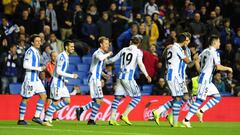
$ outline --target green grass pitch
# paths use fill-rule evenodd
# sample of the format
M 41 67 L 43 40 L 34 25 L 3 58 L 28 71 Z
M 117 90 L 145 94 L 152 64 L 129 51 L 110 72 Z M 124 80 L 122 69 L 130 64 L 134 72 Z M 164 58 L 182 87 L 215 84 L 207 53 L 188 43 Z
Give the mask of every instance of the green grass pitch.
M 0 121 L 0 135 L 236 135 L 240 134 L 240 122 L 206 122 L 202 123 L 192 122 L 193 128 L 190 129 L 186 128 L 170 128 L 167 122 L 161 122 L 161 126 L 157 126 L 153 121 L 141 122 L 132 122 L 135 125 L 129 126 L 124 123 L 120 122 L 121 126 L 108 126 L 108 122 L 98 121 L 96 126 L 88 126 L 86 123 L 88 122 L 68 121 L 59 121 L 53 122 L 54 127 L 47 127 L 39 125 L 29 121 L 30 125 L 24 126 L 18 126 L 16 121 Z

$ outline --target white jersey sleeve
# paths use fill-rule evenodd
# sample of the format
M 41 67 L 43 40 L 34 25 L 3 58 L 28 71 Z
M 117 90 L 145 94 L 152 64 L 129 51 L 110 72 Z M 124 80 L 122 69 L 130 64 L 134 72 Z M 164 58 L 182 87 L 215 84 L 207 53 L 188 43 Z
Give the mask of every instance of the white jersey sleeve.
M 219 52 L 215 51 L 213 54 L 213 60 L 215 65 L 219 65 L 221 63 L 220 59 L 220 55 Z
M 139 67 L 143 74 L 144 74 L 147 78 L 148 74 L 144 65 L 142 61 L 143 57 L 143 54 L 139 49 L 137 57 L 137 62 L 139 66 Z
M 57 60 L 57 64 L 56 71 L 58 75 L 65 77 L 73 78 L 74 77 L 73 74 L 66 73 L 66 70 L 68 63 L 65 62 L 67 62 L 65 57 L 63 56 L 65 55 L 60 55 Z
M 122 50 L 119 52 L 113 57 L 105 61 L 106 65 L 107 64 L 113 63 L 119 59 L 120 59 L 122 52 Z
M 186 56 L 184 52 L 184 50 L 183 52 L 180 48 L 176 47 L 176 49 L 177 55 L 181 58 L 179 59 L 184 59 Z
M 23 65 L 24 69 L 25 69 L 31 70 L 42 71 L 42 68 L 37 66 L 37 63 L 36 65 L 35 63 L 36 66 L 33 66 L 33 62 L 34 62 L 36 61 L 32 60 L 38 56 L 35 56 L 34 51 L 30 49 L 29 48 L 25 54 Z

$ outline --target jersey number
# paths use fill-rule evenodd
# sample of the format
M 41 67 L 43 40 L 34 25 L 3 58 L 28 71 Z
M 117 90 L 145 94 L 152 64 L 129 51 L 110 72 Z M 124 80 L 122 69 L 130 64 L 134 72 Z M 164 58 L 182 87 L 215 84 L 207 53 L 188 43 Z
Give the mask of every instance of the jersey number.
M 168 61 L 172 58 L 172 52 L 170 50 L 167 55 L 167 62 L 170 66 L 171 62 Z
M 122 65 L 125 65 L 125 62 L 127 66 L 128 65 L 131 63 L 133 55 L 132 53 L 127 53 L 126 55 L 125 51 L 122 55 Z
M 204 67 L 206 63 L 207 56 L 204 56 L 202 60 L 202 67 Z

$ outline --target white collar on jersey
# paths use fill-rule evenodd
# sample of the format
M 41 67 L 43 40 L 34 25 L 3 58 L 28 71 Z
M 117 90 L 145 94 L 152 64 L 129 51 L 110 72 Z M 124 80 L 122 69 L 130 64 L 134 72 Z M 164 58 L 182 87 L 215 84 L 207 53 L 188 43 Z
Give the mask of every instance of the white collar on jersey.
M 179 43 L 175 42 L 174 41 L 174 45 L 175 45 L 181 49 L 182 49 L 182 48 Z
M 135 48 L 139 48 L 135 45 L 133 44 L 128 47 Z
M 209 47 L 211 51 L 212 50 L 216 51 L 217 49 L 211 46 Z

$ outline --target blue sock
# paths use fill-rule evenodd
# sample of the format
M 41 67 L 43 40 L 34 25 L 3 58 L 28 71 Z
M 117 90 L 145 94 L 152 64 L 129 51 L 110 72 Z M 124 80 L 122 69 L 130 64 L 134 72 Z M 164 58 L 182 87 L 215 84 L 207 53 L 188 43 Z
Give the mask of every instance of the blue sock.
M 115 98 L 112 103 L 111 107 L 112 111 L 111 109 L 111 115 L 110 119 L 113 120 L 117 119 L 116 118 L 116 114 L 119 103 L 121 99 L 122 98 L 115 97 Z
M 201 109 L 202 112 L 204 112 L 209 109 L 211 108 L 220 102 L 221 98 L 222 97 L 214 97 L 208 101 Z
M 39 99 L 37 103 L 35 115 L 35 117 L 40 117 L 40 115 L 42 111 L 44 105 L 44 101 L 40 99 Z
M 91 114 L 90 118 L 91 120 L 95 120 L 95 116 L 96 116 L 100 107 L 100 104 L 99 104 L 95 102 L 93 102 L 93 105 Z
M 128 116 L 128 115 L 136 106 L 136 105 L 140 102 L 141 98 L 140 96 L 136 97 L 133 97 L 132 101 L 130 102 L 127 108 L 123 114 L 123 116 Z
M 182 100 L 174 100 L 173 103 L 173 108 L 172 106 L 173 110 L 173 123 L 174 125 L 177 124 L 180 110 L 182 105 Z
M 47 109 L 46 114 L 45 112 L 46 117 L 45 115 L 45 120 L 49 120 L 52 119 L 53 114 L 56 110 L 56 105 L 52 103 L 51 104 Z
M 90 102 L 84 106 L 82 107 L 84 111 L 89 109 L 93 107 L 93 101 Z
M 191 106 L 189 111 L 185 119 L 188 120 L 190 120 L 195 113 L 196 113 L 198 109 L 201 105 L 203 101 L 201 99 L 197 99 Z
M 21 102 L 20 104 L 19 111 L 19 118 L 20 120 L 24 120 L 24 118 L 26 110 L 26 103 Z
M 63 100 L 61 101 L 60 101 L 56 107 L 56 111 L 60 110 L 61 109 L 67 105 L 70 104 L 64 100 Z

